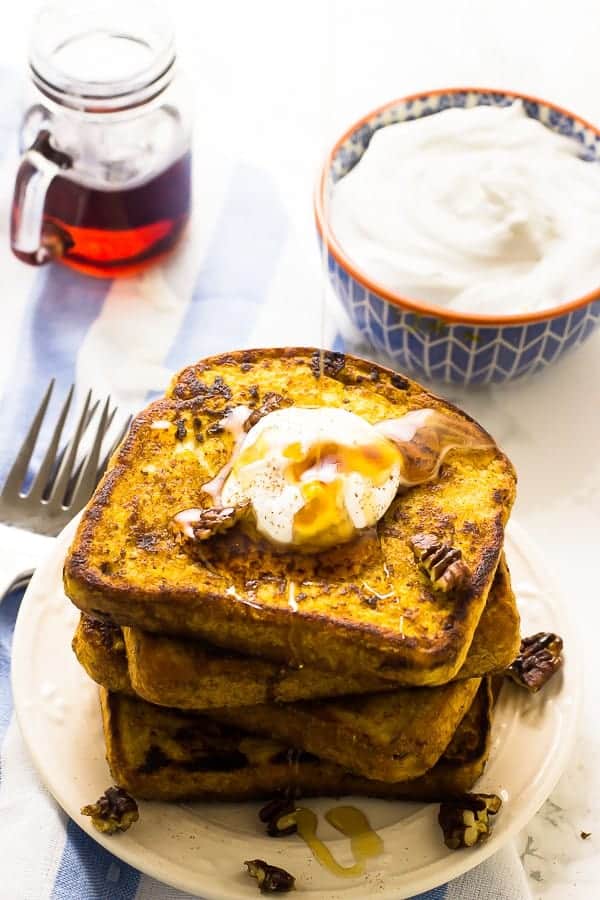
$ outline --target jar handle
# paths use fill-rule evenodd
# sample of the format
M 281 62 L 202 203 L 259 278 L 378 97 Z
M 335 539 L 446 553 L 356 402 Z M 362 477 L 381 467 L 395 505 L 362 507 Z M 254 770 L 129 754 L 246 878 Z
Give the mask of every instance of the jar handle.
M 35 265 L 41 265 L 61 256 L 74 244 L 69 234 L 57 225 L 43 222 L 46 194 L 53 179 L 62 170 L 71 168 L 73 161 L 69 155 L 54 148 L 50 142 L 50 131 L 41 129 L 32 145 L 24 154 L 16 177 L 11 215 L 11 246 L 13 251 L 20 259 Z

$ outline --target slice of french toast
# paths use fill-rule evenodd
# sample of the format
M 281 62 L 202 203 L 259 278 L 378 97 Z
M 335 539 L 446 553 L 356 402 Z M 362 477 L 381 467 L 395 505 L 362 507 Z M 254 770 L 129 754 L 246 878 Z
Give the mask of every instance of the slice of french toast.
M 352 774 L 345 768 L 272 740 L 255 737 L 198 715 L 157 707 L 140 700 L 101 690 L 101 702 L 108 763 L 115 782 L 139 799 L 177 801 L 196 799 L 210 801 L 235 801 L 269 798 L 281 791 L 293 790 L 298 797 L 355 795 L 422 801 L 440 801 L 470 790 L 483 771 L 489 753 L 492 701 L 489 679 L 485 679 L 442 758 L 426 773 L 411 781 L 391 783 L 379 780 L 376 766 L 371 767 L 370 779 Z
M 462 412 L 410 380 L 370 362 L 339 354 L 326 354 L 321 372 L 318 351 L 289 348 L 237 352 L 206 360 L 181 372 L 167 398 L 156 401 L 135 418 L 128 434 L 84 514 L 64 566 L 65 590 L 83 612 L 108 615 L 117 624 L 199 639 L 276 662 L 386 678 L 401 684 L 432 685 L 448 682 L 463 665 L 491 585 L 503 545 L 504 529 L 515 495 L 515 472 L 505 455 L 492 443 L 486 450 L 456 449 L 448 453 L 435 480 L 400 492 L 376 528 L 347 544 L 316 554 L 285 552 L 249 535 L 238 525 L 187 551 L 171 524 L 180 510 L 211 504 L 202 487 L 220 471 L 232 454 L 234 437 L 222 425 L 222 416 L 243 404 L 260 412 L 266 393 L 284 405 L 342 407 L 373 423 L 429 407 L 475 429 L 484 442 L 491 438 Z M 411 538 L 428 532 L 460 551 L 471 575 L 465 585 L 447 593 L 437 590 L 415 559 Z
M 211 709 L 210 716 L 216 720 L 299 747 L 345 767 L 354 773 L 368 777 L 376 770 L 378 779 L 391 782 L 407 780 L 417 777 L 432 767 L 442 755 L 476 694 L 481 679 L 473 678 L 453 682 L 434 688 L 401 688 L 392 692 L 344 697 L 327 700 Z
M 293 669 L 253 657 L 245 657 L 202 642 L 158 635 L 135 628 L 121 628 L 105 620 L 92 619 L 82 614 L 73 641 L 73 648 L 80 662 L 92 679 L 112 691 L 137 694 L 143 699 L 159 705 L 200 710 L 226 706 L 240 706 L 367 693 L 398 689 L 394 683 L 376 676 L 336 674 L 307 667 Z M 466 659 L 456 678 L 470 678 L 504 670 L 514 659 L 520 647 L 519 618 L 504 555 L 498 567 L 494 582 Z

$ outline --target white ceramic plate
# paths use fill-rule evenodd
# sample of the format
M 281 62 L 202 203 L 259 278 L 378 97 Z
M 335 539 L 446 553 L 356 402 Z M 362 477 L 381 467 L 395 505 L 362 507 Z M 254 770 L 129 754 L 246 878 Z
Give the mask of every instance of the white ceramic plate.
M 544 560 L 519 528 L 511 526 L 507 541 L 507 554 L 522 615 L 524 633 L 551 629 L 565 636 L 566 665 L 538 697 L 507 685 L 503 691 L 495 716 L 491 759 L 477 789 L 499 793 L 505 800 L 490 841 L 472 850 L 452 852 L 445 848 L 436 818 L 438 806 L 356 799 L 384 840 L 385 854 L 371 863 L 367 875 L 357 879 L 338 879 L 320 866 L 297 836 L 274 841 L 263 834 L 256 815 L 259 804 L 140 804 L 140 820 L 128 833 L 107 839 L 94 830 L 89 819 L 80 815 L 81 806 L 96 799 L 111 782 L 105 759 L 96 688 L 76 662 L 70 644 L 78 614 L 64 596 L 61 579 L 63 560 L 76 524 L 72 522 L 58 539 L 50 559 L 37 570 L 22 603 L 13 641 L 13 685 L 15 706 L 23 735 L 42 779 L 61 806 L 93 838 L 124 861 L 165 882 L 211 900 L 243 900 L 258 897 L 256 883 L 245 874 L 243 860 L 256 857 L 281 865 L 296 876 L 298 890 L 313 900 L 343 900 L 374 895 L 381 900 L 401 900 L 452 879 L 490 856 L 528 822 L 552 790 L 567 760 L 575 729 L 579 683 L 576 643 L 562 605 L 545 576 Z M 320 833 L 343 865 L 352 864 L 348 841 L 321 819 Z M 326 800 L 309 804 L 319 813 L 335 804 Z

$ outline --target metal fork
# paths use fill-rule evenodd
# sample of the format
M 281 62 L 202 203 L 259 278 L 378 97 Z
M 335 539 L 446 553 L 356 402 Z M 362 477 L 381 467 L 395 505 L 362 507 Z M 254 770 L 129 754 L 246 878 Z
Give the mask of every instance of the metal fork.
M 55 385 L 52 380 L 37 411 L 0 494 L 0 522 L 29 530 L 42 535 L 55 536 L 89 500 L 106 467 L 110 457 L 122 439 L 129 425 L 129 418 L 106 454 L 101 458 L 102 444 L 115 416 L 116 407 L 110 411 L 110 397 L 104 403 L 92 443 L 82 461 L 78 462 L 78 454 L 83 436 L 98 408 L 99 402 L 92 404 L 91 391 L 87 396 L 72 437 L 61 451 L 60 444 L 65 422 L 72 403 L 74 390 L 72 386 L 58 416 L 49 443 L 31 487 L 27 492 L 22 489 Z M 18 575 L 10 589 L 14 589 L 16 581 L 21 587 L 30 575 L 30 571 Z

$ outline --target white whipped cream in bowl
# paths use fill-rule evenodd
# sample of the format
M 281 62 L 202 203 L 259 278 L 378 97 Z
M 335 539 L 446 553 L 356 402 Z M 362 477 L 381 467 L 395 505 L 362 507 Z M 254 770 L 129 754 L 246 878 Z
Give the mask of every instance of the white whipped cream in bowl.
M 424 379 L 466 384 L 506 381 L 544 368 L 587 337 L 600 319 L 600 244 L 596 238 L 600 225 L 600 132 L 574 115 L 534 98 L 494 91 L 452 89 L 395 101 L 362 119 L 335 145 L 324 166 L 315 201 L 318 235 L 327 242 L 330 276 L 338 297 L 366 339 L 398 366 Z

